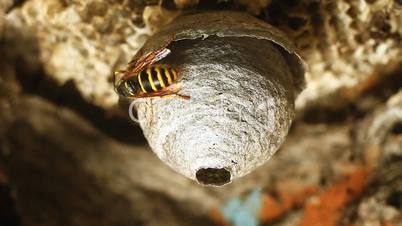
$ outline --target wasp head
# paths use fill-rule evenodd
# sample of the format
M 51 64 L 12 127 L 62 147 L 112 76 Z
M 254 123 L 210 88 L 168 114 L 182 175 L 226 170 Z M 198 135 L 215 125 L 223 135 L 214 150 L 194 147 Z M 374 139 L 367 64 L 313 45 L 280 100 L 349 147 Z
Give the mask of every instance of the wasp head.
M 114 88 L 116 93 L 121 96 L 128 97 L 132 96 L 135 91 L 135 86 L 131 85 L 130 83 L 130 79 L 127 80 L 123 78 L 126 76 L 127 72 L 128 71 L 123 70 L 119 70 L 114 73 Z

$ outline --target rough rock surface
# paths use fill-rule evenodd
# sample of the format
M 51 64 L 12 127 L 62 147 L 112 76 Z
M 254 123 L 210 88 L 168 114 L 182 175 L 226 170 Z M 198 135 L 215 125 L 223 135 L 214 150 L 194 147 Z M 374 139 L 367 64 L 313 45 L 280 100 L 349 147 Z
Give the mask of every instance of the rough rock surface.
M 402 60 L 401 55 L 402 47 L 402 6 L 400 1 L 381 0 L 375 1 L 334 1 L 326 0 L 322 1 L 306 0 L 287 1 L 272 0 L 265 8 L 263 16 L 267 21 L 283 30 L 292 37 L 299 48 L 302 56 L 310 67 L 310 72 L 307 76 L 308 86 L 304 93 L 299 97 L 298 104 L 299 108 L 309 103 L 326 105 L 316 99 L 326 99 L 328 95 L 341 88 L 355 86 L 372 76 L 380 76 L 394 69 Z
M 22 6 L 15 8 L 6 14 L 6 23 L 25 35 L 32 37 L 33 45 L 37 45 L 39 50 L 39 60 L 47 74 L 61 85 L 72 79 L 82 95 L 89 101 L 103 107 L 109 108 L 117 103 L 117 96 L 113 93 L 111 78 L 115 69 L 115 65 L 127 62 L 130 58 L 141 46 L 151 32 L 148 26 L 142 25 L 142 12 L 141 7 L 135 10 L 139 6 L 101 1 L 83 2 L 79 1 L 65 2 L 54 0 L 25 1 Z M 6 39 L 14 39 L 14 36 L 8 37 L 9 31 L 6 31 Z M 135 24 L 135 20 L 139 20 L 140 24 Z
M 25 31 L 35 37 L 40 50 L 40 59 L 48 75 L 62 84 L 72 79 L 81 93 L 87 100 L 108 109 L 117 103 L 117 97 L 111 90 L 111 76 L 117 65 L 125 64 L 136 52 L 153 31 L 175 17 L 178 13 L 169 13 L 158 7 L 147 8 L 142 20 L 143 1 L 125 1 L 121 2 L 89 1 L 85 2 L 77 1 L 62 2 L 55 0 L 30 0 L 6 13 L 6 22 L 20 31 Z M 294 39 L 310 69 L 308 76 L 308 88 L 298 100 L 299 108 L 323 96 L 329 95 L 340 88 L 354 86 L 368 77 L 380 75 L 385 71 L 389 71 L 401 61 L 401 57 L 402 13 L 402 7 L 399 1 L 382 0 L 376 1 L 358 1 L 354 3 L 347 1 L 323 1 L 303 0 L 289 1 L 273 0 L 268 3 L 263 1 L 250 1 L 247 8 L 260 9 L 251 11 L 260 13 L 260 17 L 281 29 Z M 242 1 L 235 2 L 240 5 Z
M 90 125 L 76 114 L 67 109 L 61 109 L 39 98 L 24 96 L 19 102 L 15 116 L 16 123 L 10 129 L 8 135 L 8 146 L 12 152 L 10 158 L 11 177 L 17 189 L 18 199 L 18 209 L 25 225 L 46 225 L 51 222 L 56 225 L 160 225 L 161 221 L 165 221 L 167 225 L 204 225 L 209 221 L 206 217 L 207 208 L 217 200 L 196 184 L 176 175 L 156 158 L 146 146 L 133 147 L 117 143 L 98 132 Z M 192 211 L 194 216 L 186 221 L 181 215 L 188 215 Z M 187 213 L 177 212 L 179 208 Z M 199 219 L 192 221 L 197 214 Z M 203 200 L 202 204 L 197 200 Z M 179 199 L 181 204 L 176 203 Z M 155 218 L 156 213 L 159 217 Z
M 227 202 L 243 200 L 255 187 L 261 191 L 261 208 L 256 215 L 246 215 L 262 225 L 300 225 L 304 222 L 332 220 L 321 225 L 364 225 L 395 226 L 401 223 L 401 143 L 402 135 L 400 111 L 401 89 L 401 6 L 398 0 L 336 1 L 322 0 L 220 1 L 211 7 L 202 1 L 185 6 L 206 9 L 246 9 L 284 31 L 295 40 L 310 68 L 308 87 L 298 102 L 299 114 L 283 146 L 273 158 L 254 172 L 221 189 L 204 188 L 173 172 L 149 151 L 139 128 L 119 113 L 106 111 L 116 105 L 117 97 L 113 92 L 111 77 L 112 71 L 129 60 L 151 33 L 178 14 L 154 6 L 145 8 L 146 2 L 159 3 L 155 1 L 67 1 L 45 0 L 13 1 L 0 1 L 1 54 L 0 63 L 0 210 L 7 209 L 0 212 L 0 225 L 112 225 L 161 225 L 227 225 L 232 220 L 222 214 Z M 350 187 L 362 189 L 360 193 L 350 193 Z M 366 180 L 361 181 L 361 175 L 359 169 L 364 169 Z M 238 209 L 247 213 L 247 204 Z M 319 204 L 329 207 L 316 211 Z M 167 3 L 162 4 L 174 9 Z

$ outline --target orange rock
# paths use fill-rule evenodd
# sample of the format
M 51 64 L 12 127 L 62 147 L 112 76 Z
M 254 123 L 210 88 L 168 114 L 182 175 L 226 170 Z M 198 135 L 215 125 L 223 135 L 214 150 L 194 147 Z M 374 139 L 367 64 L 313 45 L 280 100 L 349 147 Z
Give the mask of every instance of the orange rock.
M 261 222 L 267 223 L 272 221 L 278 219 L 288 212 L 297 207 L 302 206 L 306 199 L 317 191 L 316 187 L 306 187 L 296 191 L 279 191 L 279 201 L 272 196 L 267 194 L 263 196 L 262 203 L 262 208 L 260 214 L 260 218 Z
M 329 187 L 317 197 L 317 200 L 310 202 L 305 206 L 304 215 L 301 221 L 300 226 L 336 226 L 339 219 L 341 213 L 341 209 L 347 204 L 359 198 L 367 183 L 368 175 L 372 169 L 369 167 L 360 167 L 355 171 L 351 173 L 344 176 L 342 180 Z
M 214 208 L 210 211 L 209 215 L 212 220 L 215 224 L 215 225 L 220 226 L 227 226 L 227 225 L 223 216 L 218 208 Z

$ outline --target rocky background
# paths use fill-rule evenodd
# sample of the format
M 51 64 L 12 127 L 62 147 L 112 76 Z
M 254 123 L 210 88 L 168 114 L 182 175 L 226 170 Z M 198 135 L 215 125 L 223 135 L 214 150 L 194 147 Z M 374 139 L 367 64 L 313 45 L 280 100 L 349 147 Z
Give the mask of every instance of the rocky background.
M 183 0 L 170 1 L 122 0 L 117 1 L 37 0 L 1 0 L 0 5 L 0 152 L 0 225 L 83 225 L 217 225 L 252 226 L 256 225 L 345 226 L 402 226 L 402 3 L 398 0 L 333 1 L 329 0 L 254 0 L 211 1 Z M 297 99 L 297 116 L 286 142 L 272 159 L 253 173 L 222 188 L 203 187 L 170 170 L 149 149 L 139 127 L 131 122 L 119 109 L 117 96 L 113 91 L 112 72 L 127 62 L 153 33 L 180 14 L 197 10 L 230 10 L 245 11 L 279 28 L 293 38 L 309 68 L 306 90 Z

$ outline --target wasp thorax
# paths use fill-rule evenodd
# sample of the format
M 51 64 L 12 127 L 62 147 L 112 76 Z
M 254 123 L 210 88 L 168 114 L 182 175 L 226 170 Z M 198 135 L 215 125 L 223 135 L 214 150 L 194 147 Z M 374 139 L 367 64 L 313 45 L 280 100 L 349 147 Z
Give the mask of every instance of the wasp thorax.
M 175 38 L 169 46 L 170 54 L 161 60 L 164 64 L 175 65 L 180 69 L 180 78 L 176 82 L 181 85 L 179 95 L 191 96 L 191 99 L 169 98 L 154 98 L 136 102 L 136 107 L 140 124 L 150 145 L 159 158 L 176 171 L 204 185 L 222 186 L 250 172 L 265 162 L 273 155 L 285 138 L 294 115 L 294 100 L 304 80 L 304 70 L 302 61 L 295 53 L 289 41 L 276 29 L 248 15 L 229 12 L 213 12 L 211 13 L 190 15 L 180 18 L 151 38 L 143 48 L 145 52 L 151 52 L 163 46 L 165 41 L 174 35 Z

